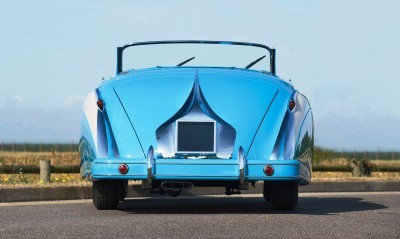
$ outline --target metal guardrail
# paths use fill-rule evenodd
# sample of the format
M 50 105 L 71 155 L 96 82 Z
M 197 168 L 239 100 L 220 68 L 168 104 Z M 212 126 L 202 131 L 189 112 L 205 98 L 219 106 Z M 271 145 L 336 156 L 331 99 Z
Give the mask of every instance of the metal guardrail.
M 40 167 L 37 165 L 0 165 L 0 174 L 17 174 L 21 173 L 28 174 L 40 174 Z M 313 167 L 313 172 L 352 172 L 354 167 L 343 165 L 318 165 Z M 50 173 L 58 173 L 62 174 L 67 173 L 79 173 L 80 169 L 79 165 L 50 165 Z M 372 172 L 400 172 L 400 166 L 372 166 Z
M 21 173 L 28 174 L 39 174 L 40 172 L 40 167 L 37 165 L 1 165 L 0 168 L 0 174 L 17 174 Z M 50 172 L 53 173 L 58 173 L 62 174 L 67 173 L 79 173 L 80 169 L 79 165 L 54 165 L 50 166 Z
M 343 165 L 317 165 L 312 167 L 313 172 L 352 172 L 353 168 L 351 166 Z
M 315 165 L 317 166 L 313 166 L 313 171 L 316 172 L 351 172 L 353 171 L 353 167 L 345 165 Z M 400 172 L 400 166 L 377 166 L 375 165 L 371 167 L 371 171 L 374 172 Z

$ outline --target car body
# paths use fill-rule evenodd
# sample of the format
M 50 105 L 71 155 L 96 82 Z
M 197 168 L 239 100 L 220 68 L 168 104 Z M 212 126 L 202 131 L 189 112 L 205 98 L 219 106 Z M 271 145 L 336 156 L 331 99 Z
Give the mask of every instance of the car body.
M 133 43 L 117 48 L 117 76 L 105 81 L 86 97 L 83 105 L 81 125 L 82 132 L 80 143 L 81 174 L 84 178 L 93 181 L 94 204 L 99 209 L 113 209 L 126 197 L 127 180 L 143 180 L 143 187 L 153 192 L 166 193 L 171 196 L 177 196 L 183 190 L 199 186 L 224 188 L 228 195 L 238 193 L 259 181 L 264 182 L 264 198 L 272 203 L 276 209 L 291 210 L 297 205 L 298 185 L 307 185 L 311 180 L 311 164 L 313 152 L 313 122 L 312 111 L 307 98 L 295 89 L 292 84 L 279 78 L 275 72 L 275 50 L 261 44 L 237 42 L 205 41 L 158 41 Z M 130 47 L 172 44 L 229 45 L 252 47 L 266 51 L 270 56 L 269 70 L 251 70 L 250 67 L 262 60 L 265 56 L 259 58 L 245 67 L 220 67 L 199 65 L 183 66 L 193 58 L 174 66 L 161 67 L 156 65 L 148 68 L 123 71 L 122 66 L 123 51 Z

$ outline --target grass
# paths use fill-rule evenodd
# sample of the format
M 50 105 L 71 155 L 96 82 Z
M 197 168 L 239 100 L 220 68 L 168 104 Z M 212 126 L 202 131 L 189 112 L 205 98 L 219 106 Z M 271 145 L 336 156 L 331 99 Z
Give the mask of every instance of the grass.
M 35 186 L 46 187 L 69 186 L 90 186 L 91 182 L 81 179 L 79 174 L 51 174 L 51 179 L 50 183 L 39 182 L 39 174 L 25 174 L 21 175 L 17 174 L 0 174 L 0 187 L 28 187 Z M 380 172 L 372 173 L 372 177 L 352 177 L 351 173 L 337 172 L 313 172 L 313 176 L 312 180 L 313 182 L 352 181 L 358 182 L 373 181 L 400 181 L 400 173 L 394 173 Z M 130 181 L 130 184 L 135 184 L 140 183 L 140 181 Z
M 332 159 L 326 160 L 321 160 L 317 163 L 313 164 L 316 165 L 346 165 L 350 166 L 352 165 L 352 161 L 351 159 L 343 158 L 336 158 Z M 379 160 L 369 160 L 369 162 L 378 166 L 400 166 L 400 160 L 381 160 L 377 159 Z
M 56 187 L 61 186 L 59 187 L 78 186 L 90 186 L 93 184 L 87 180 L 83 180 L 79 174 L 51 174 L 51 179 L 49 183 L 40 182 L 39 178 L 39 174 L 25 174 L 21 175 L 17 174 L 0 174 L 0 187 L 39 187 Z M 136 185 L 141 184 L 141 180 L 130 180 L 128 185 Z
M 372 173 L 371 177 L 352 177 L 352 173 L 348 172 L 313 172 L 312 175 L 312 181 L 316 181 L 320 182 L 327 181 L 383 181 L 381 180 L 390 181 L 400 181 L 400 173 L 394 172 L 372 172 Z
M 40 182 L 39 178 L 39 174 L 0 174 L 0 187 L 7 186 L 53 186 L 82 186 L 91 185 L 91 182 L 81 179 L 80 174 L 51 174 L 51 179 L 50 183 Z M 358 182 L 367 181 L 400 181 L 400 173 L 382 172 L 373 172 L 371 177 L 352 177 L 351 173 L 341 172 L 313 172 L 313 176 L 312 181 L 316 182 L 333 181 L 360 181 Z M 134 182 L 138 184 L 138 181 Z
M 67 186 L 76 185 L 91 185 L 88 181 L 81 179 L 80 174 L 51 174 L 50 183 L 44 183 L 39 180 L 39 174 L 0 174 L 0 185 L 4 186 L 7 185 L 23 186 L 24 185 L 40 185 L 45 186 L 50 184 L 54 186 L 61 185 L 69 185 Z
M 79 165 L 79 153 L 77 152 L 20 152 L 0 151 L 0 165 L 39 165 L 39 160 L 50 160 L 51 165 Z M 9 185 L 14 185 L 18 186 L 25 185 L 47 185 L 43 182 L 40 182 L 39 178 L 39 174 L 20 174 L 0 174 L 0 186 Z M 90 185 L 86 180 L 82 180 L 79 174 L 51 174 L 50 184 L 55 185 Z
M 52 165 L 79 165 L 79 152 L 16 152 L 0 151 L 0 165 L 38 165 L 40 160 L 50 160 Z

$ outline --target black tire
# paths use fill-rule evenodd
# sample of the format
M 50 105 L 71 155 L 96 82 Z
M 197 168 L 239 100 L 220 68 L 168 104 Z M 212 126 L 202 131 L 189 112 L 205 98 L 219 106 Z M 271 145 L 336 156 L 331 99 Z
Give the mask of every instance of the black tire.
M 272 188 L 271 183 L 265 182 L 264 180 L 263 189 L 263 196 L 266 202 L 271 202 L 271 200 Z
M 278 183 L 272 184 L 271 195 L 271 200 L 273 207 L 277 210 L 292 210 L 297 206 L 298 200 L 298 186 L 296 183 L 286 182 L 281 182 L 283 183 Z
M 178 197 L 180 195 L 181 191 L 182 190 L 166 190 L 166 192 L 169 196 L 174 197 Z
M 102 180 L 98 181 L 94 181 L 93 184 L 93 203 L 95 207 L 99 210 L 111 210 L 116 209 L 119 203 L 120 196 L 120 192 L 119 188 L 121 188 L 121 182 L 119 181 L 107 180 Z
M 120 180 L 118 186 L 119 184 L 119 201 L 123 201 L 126 198 L 128 190 L 128 180 Z

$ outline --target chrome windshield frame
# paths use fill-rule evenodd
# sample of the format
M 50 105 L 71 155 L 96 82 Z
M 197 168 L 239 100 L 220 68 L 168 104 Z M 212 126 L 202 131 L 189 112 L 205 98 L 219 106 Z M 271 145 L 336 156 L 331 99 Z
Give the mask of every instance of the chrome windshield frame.
M 269 52 L 270 56 L 270 72 L 276 76 L 275 57 L 276 59 L 276 50 L 267 46 L 261 44 L 255 43 L 244 42 L 224 41 L 220 41 L 198 40 L 171 40 L 169 41 L 156 41 L 138 42 L 127 44 L 121 47 L 117 47 L 117 66 L 116 73 L 117 75 L 123 71 L 123 52 L 126 48 L 136 46 L 146 45 L 167 44 L 212 44 L 235 45 L 250 46 L 264 48 Z

